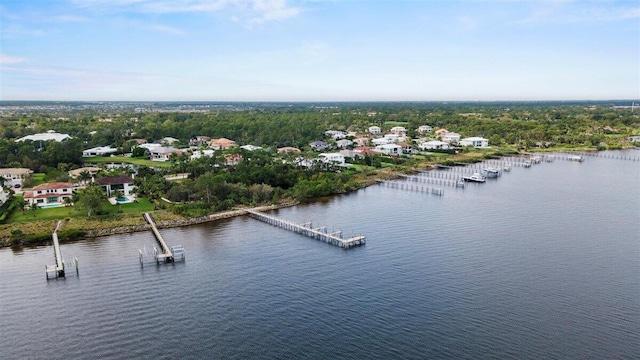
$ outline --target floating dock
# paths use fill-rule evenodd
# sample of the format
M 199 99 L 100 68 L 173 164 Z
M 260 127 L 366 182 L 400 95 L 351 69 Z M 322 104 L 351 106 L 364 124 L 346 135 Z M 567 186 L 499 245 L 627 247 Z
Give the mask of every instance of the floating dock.
M 54 253 L 55 261 L 55 265 L 45 265 L 46 278 L 49 279 L 51 274 L 51 278 L 65 277 L 65 264 L 62 258 L 57 232 L 58 232 L 63 222 L 58 221 L 52 235 Z M 78 272 L 78 259 L 74 257 L 75 267 Z
M 342 238 L 342 231 L 335 231 L 328 234 L 326 226 L 316 228 L 312 228 L 312 223 L 307 223 L 299 224 L 252 210 L 246 210 L 251 217 L 274 226 L 275 226 L 304 235 L 318 240 L 323 241 L 342 248 L 347 249 L 365 244 L 366 240 L 364 235 L 347 238 Z
M 151 225 L 153 233 L 154 233 L 156 240 L 160 246 L 159 252 L 154 246 L 154 252 L 153 256 L 157 263 L 159 263 L 162 261 L 166 263 L 171 263 L 175 261 L 185 261 L 185 255 L 184 248 L 180 246 L 169 247 L 164 239 L 160 233 L 154 220 L 150 213 L 144 213 L 143 216 L 147 222 Z M 140 261 L 142 264 L 142 252 L 140 249 Z

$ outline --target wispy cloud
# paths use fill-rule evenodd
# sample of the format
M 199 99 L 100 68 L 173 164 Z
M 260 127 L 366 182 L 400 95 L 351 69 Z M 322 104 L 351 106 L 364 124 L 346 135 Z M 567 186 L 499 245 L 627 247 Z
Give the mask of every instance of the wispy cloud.
M 89 22 L 90 18 L 83 16 L 74 15 L 68 14 L 61 14 L 63 15 L 59 15 L 53 16 L 48 18 L 48 20 L 53 22 L 68 23 L 82 23 Z
M 146 26 L 146 29 L 157 32 L 164 33 L 170 35 L 185 35 L 186 33 L 185 31 L 180 29 L 168 26 L 162 25 L 148 25 L 150 26 Z
M 273 21 L 277 21 L 297 16 L 302 12 L 301 8 L 289 5 L 287 0 L 71 0 L 77 7 L 104 13 L 112 13 L 131 12 L 145 14 L 197 13 L 213 13 L 228 10 L 238 12 L 232 18 L 252 24 L 260 24 Z
M 8 55 L 0 54 L 0 65 L 16 64 L 21 63 L 27 61 L 27 59 L 25 58 L 9 56 Z
M 566 24 L 579 23 L 612 22 L 636 19 L 640 19 L 640 7 L 613 7 L 591 6 L 584 6 L 584 4 L 571 4 L 567 2 L 544 2 L 542 6 L 536 9 L 523 19 L 517 22 L 521 24 L 546 23 Z M 568 5 L 578 5 L 576 6 L 566 6 Z

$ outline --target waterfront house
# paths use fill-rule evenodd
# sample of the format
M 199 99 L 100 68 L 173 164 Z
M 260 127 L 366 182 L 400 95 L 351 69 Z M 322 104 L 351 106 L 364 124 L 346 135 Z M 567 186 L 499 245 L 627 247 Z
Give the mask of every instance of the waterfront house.
M 134 192 L 133 179 L 127 176 L 109 176 L 96 179 L 95 182 L 103 187 L 108 197 L 111 197 L 115 191 L 120 190 L 124 196 L 129 196 Z
M 103 147 L 97 147 L 85 150 L 83 150 L 82 156 L 85 157 L 104 156 L 109 154 L 116 153 L 118 150 L 109 146 L 105 146 Z
M 378 135 L 382 133 L 381 128 L 377 126 L 371 126 L 368 128 L 368 132 L 371 134 Z
M 375 150 L 382 152 L 383 154 L 392 155 L 402 155 L 402 148 L 400 145 L 394 144 L 382 144 L 384 145 L 379 145 L 375 147 Z
M 23 197 L 24 199 L 29 205 L 36 204 L 41 207 L 50 207 L 61 206 L 65 204 L 65 199 L 67 198 L 71 199 L 73 195 L 71 183 L 54 182 L 52 183 L 46 183 L 34 187 L 29 191 L 24 192 Z
M 337 166 L 345 166 L 345 158 L 342 154 L 338 153 L 322 153 L 319 155 L 319 159 L 320 157 L 324 163 L 330 163 Z
M 363 157 L 366 155 L 379 155 L 382 153 L 370 147 L 359 147 L 354 149 L 354 152 L 359 155 Z
M 29 169 L 25 168 L 2 168 L 0 171 L 0 176 L 4 179 L 4 183 L 6 187 L 10 187 L 17 188 L 21 187 L 23 181 L 28 175 L 33 173 L 33 171 Z
M 629 136 L 629 141 L 634 142 L 640 142 L 640 135 Z
M 401 146 L 401 150 L 403 154 L 411 154 L 413 150 L 413 148 L 412 144 L 405 142 L 401 142 L 397 144 L 397 145 Z
M 488 139 L 487 139 L 480 137 L 468 137 L 470 138 L 465 138 L 459 141 L 460 146 L 471 146 L 475 148 L 484 148 L 488 147 Z
M 436 140 L 432 140 L 432 141 L 423 142 L 419 144 L 419 148 L 422 150 L 426 150 L 445 149 L 449 149 L 449 144 L 445 142 Z

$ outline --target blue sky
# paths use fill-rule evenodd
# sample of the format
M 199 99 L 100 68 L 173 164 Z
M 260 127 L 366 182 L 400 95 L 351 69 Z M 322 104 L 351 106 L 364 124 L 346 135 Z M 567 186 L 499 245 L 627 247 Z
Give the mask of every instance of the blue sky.
M 499 0 L 490 1 L 252 0 L 5 0 L 0 3 L 0 100 L 265 101 L 317 101 L 564 100 L 640 99 L 640 4 L 636 1 L 533 1 Z

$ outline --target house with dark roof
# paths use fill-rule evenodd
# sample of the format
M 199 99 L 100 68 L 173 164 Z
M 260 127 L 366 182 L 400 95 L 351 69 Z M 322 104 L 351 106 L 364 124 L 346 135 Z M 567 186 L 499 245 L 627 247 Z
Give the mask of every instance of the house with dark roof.
M 53 183 L 46 183 L 33 187 L 31 191 L 24 192 L 23 197 L 26 202 L 30 205 L 34 203 L 41 207 L 50 207 L 61 206 L 65 204 L 65 198 L 71 198 L 73 194 L 72 189 L 72 184 L 59 182 L 55 182 Z
M 134 192 L 133 179 L 127 176 L 109 176 L 96 179 L 95 182 L 103 187 L 108 197 L 112 197 L 114 192 L 118 190 L 121 191 L 124 196 L 129 196 Z

